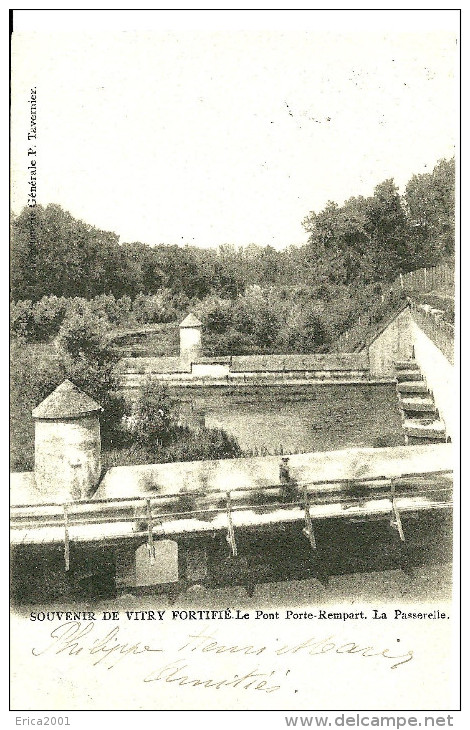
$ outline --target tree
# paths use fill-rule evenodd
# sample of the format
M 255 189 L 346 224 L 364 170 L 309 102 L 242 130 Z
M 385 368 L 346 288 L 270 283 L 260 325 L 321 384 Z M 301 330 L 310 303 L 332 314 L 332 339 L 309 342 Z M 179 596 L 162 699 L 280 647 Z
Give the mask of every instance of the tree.
M 404 198 L 413 251 L 413 268 L 432 265 L 437 263 L 444 257 L 454 255 L 455 239 L 455 158 L 449 160 L 440 160 L 434 168 L 432 172 L 413 176 L 406 186 Z
M 105 320 L 94 315 L 87 304 L 82 312 L 76 310 L 65 318 L 58 335 L 56 345 L 62 353 L 62 360 L 67 378 L 92 397 L 102 406 L 101 428 L 104 447 L 121 444 L 124 437 L 122 426 L 122 419 L 126 412 L 126 406 L 124 400 L 117 391 L 117 385 L 114 374 L 115 358 L 107 348 L 107 339 L 108 331 Z
M 304 220 L 302 224 L 304 228 L 309 234 L 309 241 L 311 245 L 315 244 L 319 244 L 328 249 L 339 237 L 339 228 L 338 224 L 340 215 L 340 209 L 336 202 L 328 201 L 323 211 L 317 214 L 312 211 Z
M 367 198 L 361 197 L 351 198 L 340 208 L 336 203 L 328 202 L 324 210 L 317 214 L 312 211 L 303 222 L 304 227 L 309 234 L 309 240 L 305 250 L 309 271 L 314 282 L 329 281 L 336 283 L 351 283 L 355 281 L 367 282 L 382 279 L 390 279 L 406 268 L 408 255 L 408 244 L 406 216 L 398 190 L 391 178 L 376 186 L 373 196 Z
M 303 312 L 301 320 L 296 327 L 291 330 L 289 337 L 289 343 L 290 347 L 294 352 L 311 353 L 322 351 L 326 348 L 330 340 L 330 336 L 323 320 L 323 315 L 318 304 L 314 303 Z
M 406 217 L 398 189 L 391 178 L 376 186 L 373 196 L 367 200 L 367 218 L 366 229 L 370 237 L 370 244 L 375 264 L 375 279 L 391 280 L 401 271 L 406 270 L 408 249 L 407 242 Z
M 11 289 L 13 299 L 29 298 L 35 301 L 45 295 L 68 296 L 82 296 L 89 298 L 98 294 L 114 291 L 118 296 L 125 292 L 126 280 L 125 264 L 116 234 L 103 231 L 74 218 L 57 205 L 51 204 L 46 207 L 24 208 L 20 215 L 12 218 L 11 229 Z
M 60 384 L 67 376 L 61 353 L 49 345 L 29 345 L 23 337 L 18 337 L 11 342 L 10 353 L 10 428 L 11 450 L 11 470 L 16 471 L 28 471 L 34 469 L 34 425 L 32 417 L 32 410 Z

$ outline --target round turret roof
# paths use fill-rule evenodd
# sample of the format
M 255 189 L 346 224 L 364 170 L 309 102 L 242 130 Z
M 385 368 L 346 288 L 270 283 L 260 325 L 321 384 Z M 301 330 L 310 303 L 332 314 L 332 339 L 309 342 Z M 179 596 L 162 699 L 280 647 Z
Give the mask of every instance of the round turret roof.
M 77 418 L 102 411 L 102 407 L 91 398 L 83 392 L 69 380 L 65 380 L 31 412 L 34 419 L 56 420 Z
M 179 326 L 181 328 L 191 328 L 202 327 L 203 325 L 201 321 L 192 313 L 189 313 L 187 316 Z

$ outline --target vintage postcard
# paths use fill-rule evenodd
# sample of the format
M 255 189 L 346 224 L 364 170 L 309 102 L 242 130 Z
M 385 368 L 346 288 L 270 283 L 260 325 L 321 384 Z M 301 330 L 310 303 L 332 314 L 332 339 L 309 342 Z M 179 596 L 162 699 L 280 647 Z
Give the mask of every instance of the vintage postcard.
M 460 705 L 459 526 L 459 410 L 458 307 L 459 238 L 456 234 L 456 172 L 459 168 L 459 11 L 16 11 L 12 11 L 11 64 L 10 382 L 11 404 L 10 538 L 11 546 L 11 707 L 21 724 L 74 724 L 74 711 L 205 711 L 199 719 L 210 724 L 215 710 L 266 711 L 275 725 L 381 726 L 384 714 L 392 726 L 457 726 Z M 264 715 L 245 717 L 254 726 Z

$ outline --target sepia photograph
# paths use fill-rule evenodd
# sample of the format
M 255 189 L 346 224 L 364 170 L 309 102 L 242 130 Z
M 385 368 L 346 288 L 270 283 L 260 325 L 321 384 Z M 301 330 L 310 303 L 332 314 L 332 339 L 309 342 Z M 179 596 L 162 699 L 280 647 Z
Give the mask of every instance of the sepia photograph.
M 10 10 L 11 107 L 10 146 L 10 702 L 15 712 L 58 713 L 55 724 L 73 724 L 73 711 L 202 711 L 199 720 L 211 727 L 211 710 L 274 712 L 273 726 L 324 724 L 358 724 L 349 711 L 413 712 L 411 725 L 453 725 L 450 712 L 459 710 L 459 481 L 459 232 L 456 204 L 459 164 L 460 10 L 264 10 L 172 11 Z

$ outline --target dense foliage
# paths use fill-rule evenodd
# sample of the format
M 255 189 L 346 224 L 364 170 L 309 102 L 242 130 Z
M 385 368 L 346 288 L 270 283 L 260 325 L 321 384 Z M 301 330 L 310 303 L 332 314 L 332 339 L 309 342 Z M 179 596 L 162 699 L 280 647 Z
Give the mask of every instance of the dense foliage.
M 166 289 L 160 317 L 171 317 L 167 307 L 170 297 L 183 308 L 189 299 L 202 299 L 211 294 L 234 299 L 249 286 L 342 284 L 365 283 L 394 278 L 398 273 L 435 264 L 454 251 L 454 160 L 438 162 L 433 172 L 412 176 L 402 197 L 391 179 L 376 186 L 373 196 L 352 198 L 340 206 L 330 201 L 320 213 L 311 212 L 305 219 L 304 226 L 309 235 L 308 244 L 277 251 L 271 247 L 249 246 L 244 249 L 222 244 L 217 250 L 163 245 L 151 247 L 139 242 L 120 244 L 116 234 L 103 231 L 76 219 L 56 205 L 24 209 L 18 216 L 13 216 L 11 227 L 11 292 L 13 300 L 39 301 L 44 296 L 93 298 L 103 294 L 134 299 L 140 294 L 161 296 Z
M 454 251 L 454 160 L 441 160 L 430 173 L 412 176 L 402 197 L 392 179 L 378 184 L 372 196 L 352 198 L 340 206 L 330 201 L 320 213 L 311 212 L 303 221 L 309 239 L 304 246 L 288 246 L 280 252 L 271 247 L 221 245 L 217 250 L 161 245 L 153 247 L 138 242 L 121 244 L 116 234 L 100 230 L 76 219 L 56 205 L 25 209 L 11 220 L 11 331 L 13 336 L 11 377 L 12 465 L 14 469 L 32 468 L 33 448 L 32 409 L 67 376 L 103 405 L 102 429 L 104 449 L 118 462 L 127 447 L 131 462 L 185 458 L 217 458 L 239 454 L 239 448 L 224 432 L 194 431 L 165 420 L 159 412 L 167 413 L 163 395 L 154 393 L 139 417 L 140 429 L 131 435 L 123 431 L 124 404 L 115 388 L 113 369 L 120 348 L 109 347 L 114 337 L 153 325 L 166 329 L 160 346 L 152 353 L 167 354 L 168 338 L 174 337 L 178 322 L 191 309 L 205 324 L 205 354 L 246 354 L 258 352 L 325 352 L 366 310 L 379 312 L 397 304 L 390 292 L 390 283 L 398 274 L 452 259 Z
M 21 335 L 13 339 L 10 350 L 11 362 L 10 375 L 12 466 L 14 470 L 32 469 L 33 463 L 33 449 L 34 429 L 31 411 L 65 379 L 69 379 L 99 403 L 104 408 L 100 419 L 103 448 L 122 447 L 126 436 L 121 427 L 121 421 L 126 409 L 122 397 L 118 394 L 113 373 L 115 358 L 106 346 L 106 330 L 104 324 L 86 308 L 83 312 L 70 313 L 63 321 L 57 338 L 53 343 L 31 344 L 26 342 Z
M 327 351 L 341 333 L 353 323 L 364 309 L 371 305 L 383 291 L 379 284 L 365 285 L 355 292 L 345 285 L 332 283 L 319 286 L 280 286 L 262 287 L 255 285 L 247 288 L 244 295 L 234 300 L 213 296 L 198 303 L 194 310 L 204 324 L 204 348 L 207 355 L 271 353 L 306 353 Z

